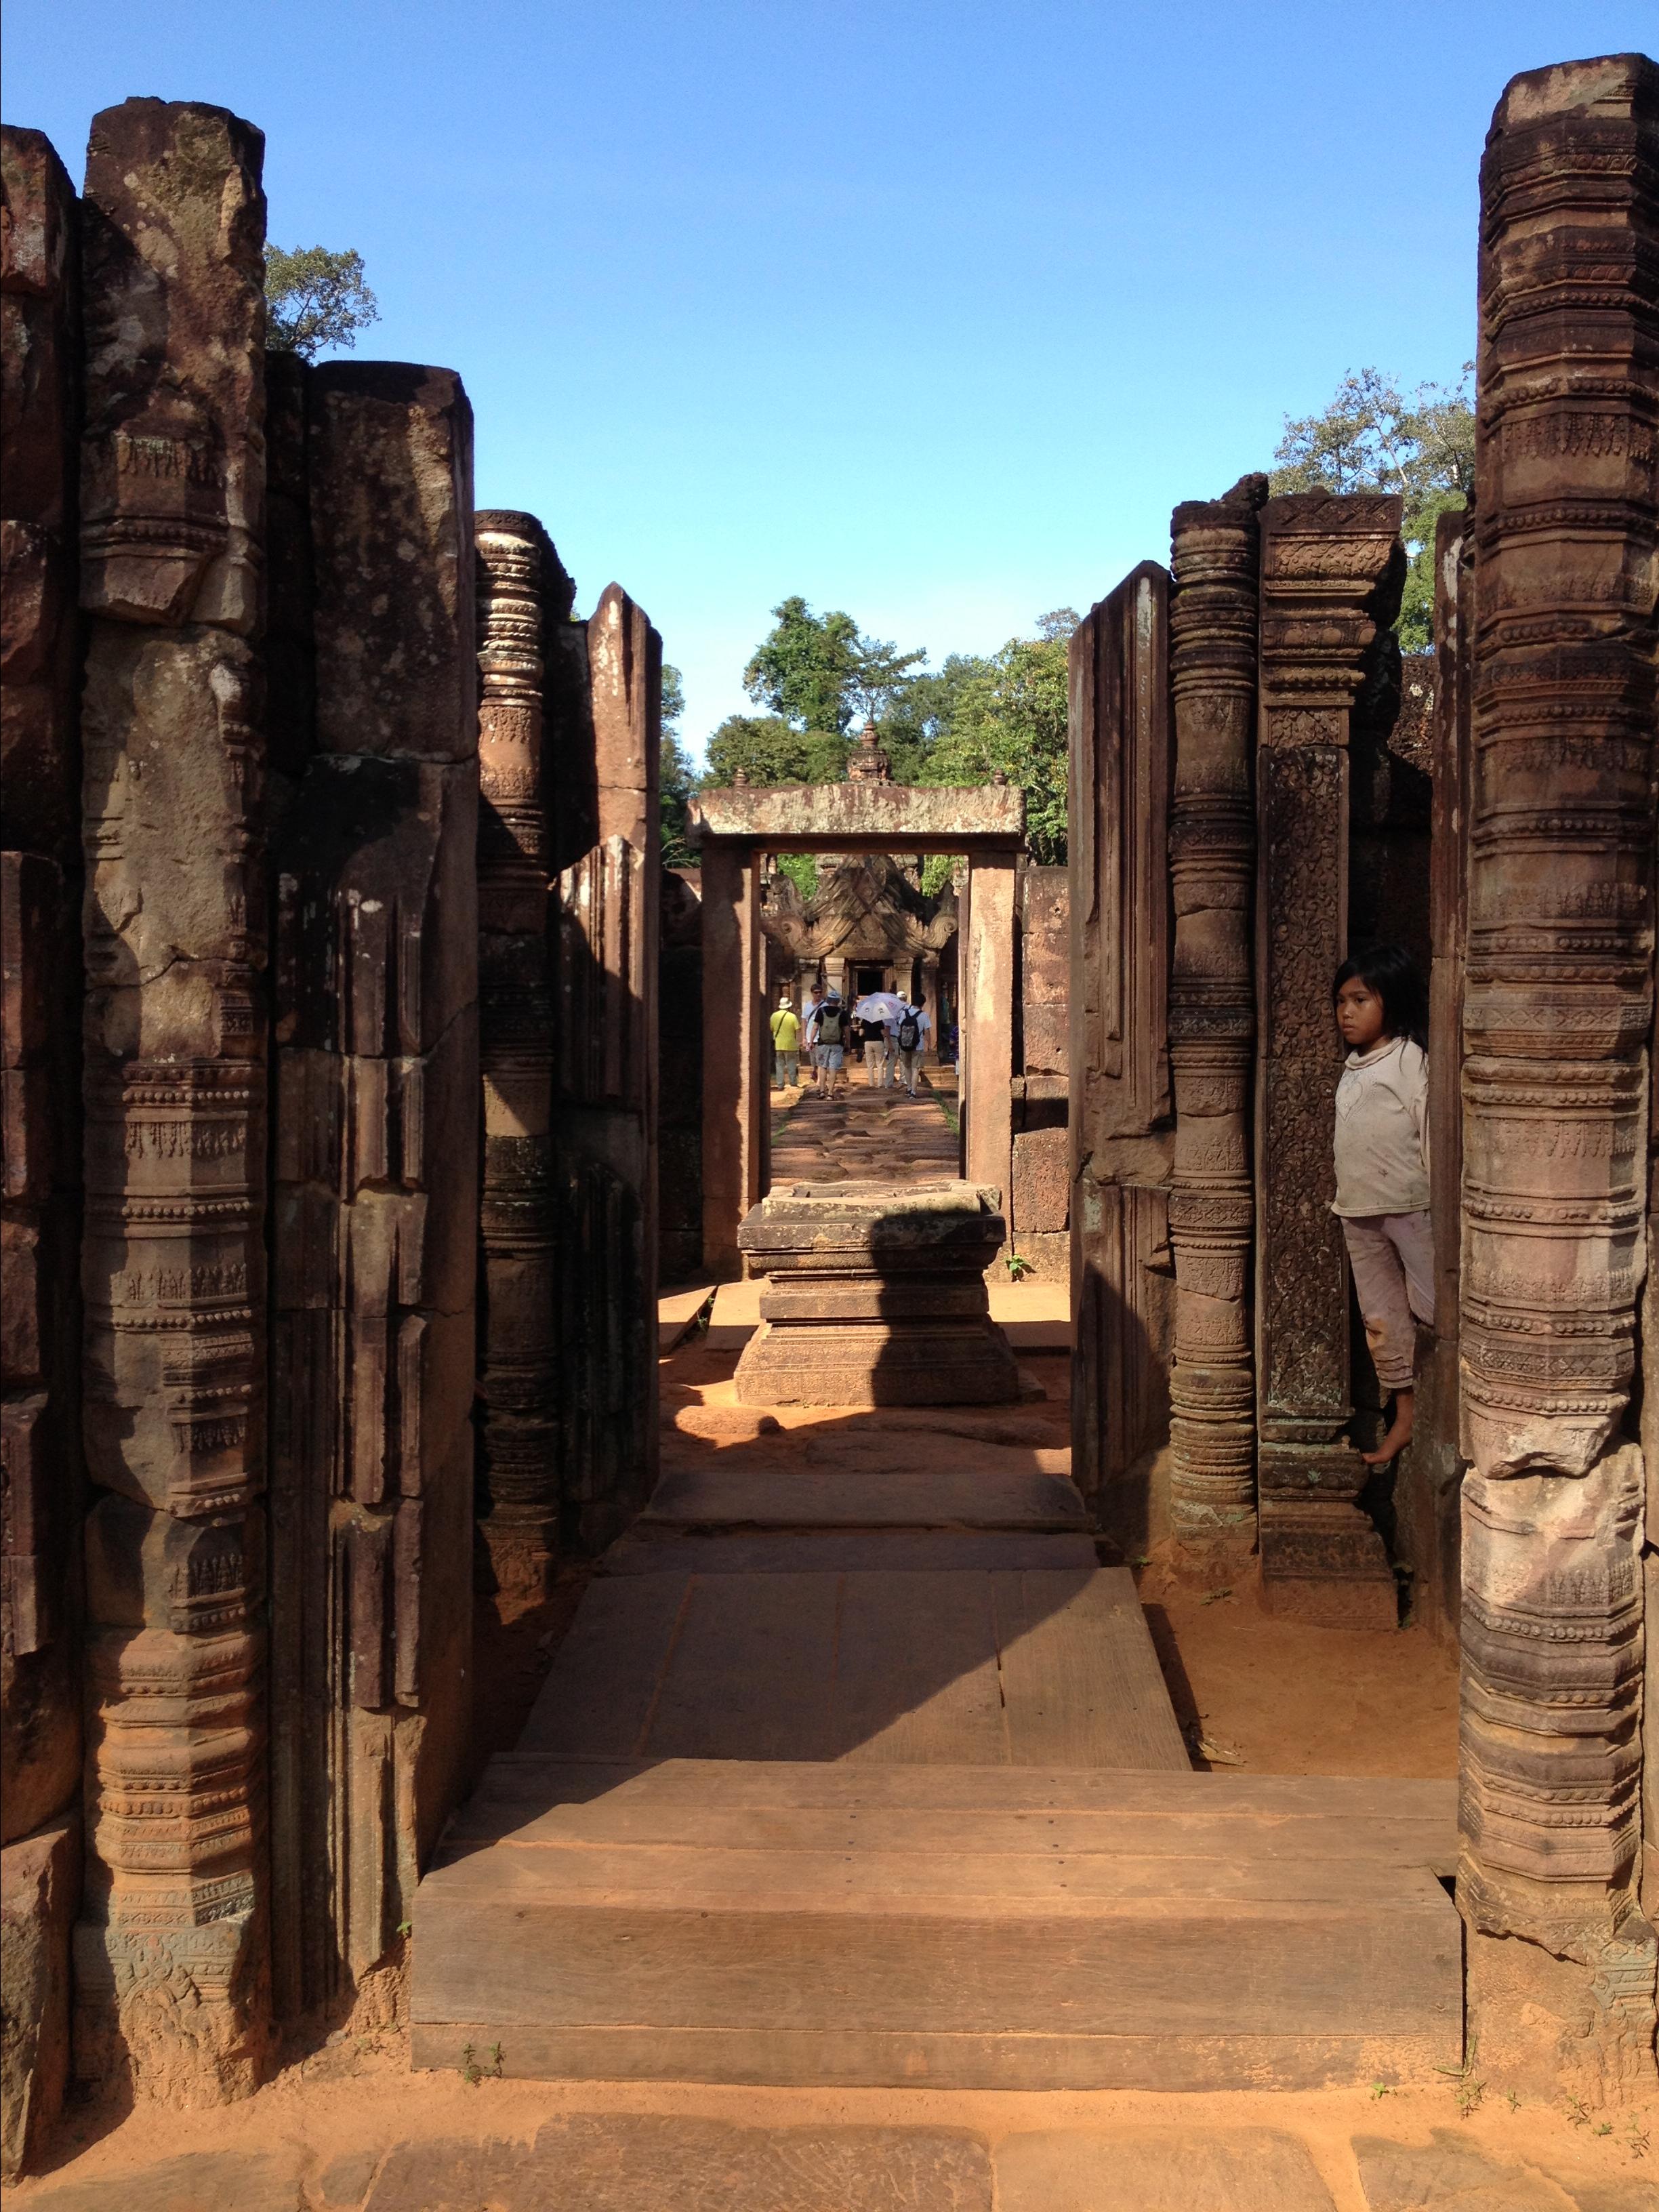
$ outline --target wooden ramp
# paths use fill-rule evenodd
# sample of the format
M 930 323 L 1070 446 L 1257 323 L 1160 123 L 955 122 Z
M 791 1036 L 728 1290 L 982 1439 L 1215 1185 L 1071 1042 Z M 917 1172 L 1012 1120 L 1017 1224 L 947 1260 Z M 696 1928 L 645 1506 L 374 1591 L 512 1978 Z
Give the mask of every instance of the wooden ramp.
M 464 2045 L 500 2047 L 505 2073 L 548 2077 L 1032 2088 L 1311 2087 L 1455 2066 L 1461 2051 L 1460 1922 L 1439 1880 L 1454 1845 L 1450 1785 L 1003 1765 L 685 1760 L 599 1763 L 519 1754 L 496 1760 L 416 1899 L 413 2008 L 416 2063 L 453 2067 Z

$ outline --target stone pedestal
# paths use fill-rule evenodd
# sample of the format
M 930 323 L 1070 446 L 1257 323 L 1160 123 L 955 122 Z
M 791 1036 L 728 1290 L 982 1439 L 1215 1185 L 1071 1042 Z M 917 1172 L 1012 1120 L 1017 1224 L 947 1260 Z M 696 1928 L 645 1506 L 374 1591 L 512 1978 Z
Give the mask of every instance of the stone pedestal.
M 1008 1340 L 990 1319 L 984 1275 L 1006 1233 L 993 1192 L 964 1182 L 900 1188 L 878 1183 L 796 1184 L 770 1194 L 744 1219 L 738 1241 L 752 1272 L 768 1279 L 759 1301 L 763 1325 L 738 1360 L 736 1396 L 744 1404 L 935 1405 L 1006 1402 L 1018 1396 L 1018 1376 Z

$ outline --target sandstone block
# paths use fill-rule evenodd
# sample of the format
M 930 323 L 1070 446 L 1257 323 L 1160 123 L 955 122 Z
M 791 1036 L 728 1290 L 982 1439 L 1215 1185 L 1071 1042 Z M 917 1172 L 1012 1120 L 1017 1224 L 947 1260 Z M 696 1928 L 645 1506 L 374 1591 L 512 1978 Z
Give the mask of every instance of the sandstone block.
M 1012 1401 L 1019 1395 L 1018 1375 L 1006 1339 L 990 1320 L 983 1274 L 1006 1234 L 992 1192 L 960 1182 L 903 1186 L 850 1182 L 789 1186 L 769 1194 L 742 1224 L 738 1242 L 753 1273 L 767 1278 L 760 1297 L 761 1327 L 744 1348 L 735 1376 L 739 1403 L 793 1402 L 845 1405 L 988 1403 Z
M 1013 1138 L 1012 1233 L 1017 1241 L 1029 1233 L 1064 1231 L 1068 1225 L 1070 1188 L 1068 1131 L 1064 1127 L 1017 1132 Z
M 1121 2128 L 1016 2135 L 1003 2140 L 994 2154 L 999 2212 L 1334 2212 L 1334 2201 L 1304 2143 L 1292 2136 L 1265 2129 L 1207 2129 L 1183 2126 L 1169 2130 Z
M 69 2073 L 70 1933 L 79 1899 L 81 1828 L 78 1815 L 71 1815 L 0 1850 L 0 2002 L 6 2030 L 0 2045 L 0 2178 L 10 2183 L 39 2158 L 60 2109 Z
M 259 620 L 264 495 L 263 134 L 222 108 L 136 98 L 95 117 L 89 142 L 82 228 L 87 353 L 82 490 L 82 605 L 92 612 L 143 624 L 204 622 L 248 635 Z

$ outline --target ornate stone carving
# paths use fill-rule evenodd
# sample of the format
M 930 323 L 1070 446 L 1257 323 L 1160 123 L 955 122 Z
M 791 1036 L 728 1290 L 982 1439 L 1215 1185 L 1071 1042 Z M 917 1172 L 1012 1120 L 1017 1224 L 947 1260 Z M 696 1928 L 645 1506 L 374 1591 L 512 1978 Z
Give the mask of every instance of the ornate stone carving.
M 848 781 L 888 783 L 891 781 L 890 758 L 881 746 L 873 720 L 867 719 L 848 756 L 846 773 Z
M 373 2013 L 392 2002 L 379 1978 L 395 1960 L 420 1859 L 453 1802 L 466 1756 L 472 1554 L 472 1406 L 477 1250 L 477 720 L 470 407 L 453 373 L 392 364 L 335 364 L 309 371 L 305 402 L 316 661 L 315 749 L 276 832 L 277 1035 L 273 1462 L 276 1557 L 273 1865 L 279 2005 L 290 2013 L 352 1994 Z
M 88 155 L 85 241 L 87 354 L 81 598 L 91 612 L 82 720 L 86 904 L 85 1437 L 88 1470 L 100 1492 L 88 1531 L 89 1801 L 87 1916 L 76 1932 L 77 2064 L 105 2080 L 125 2073 L 161 2092 L 250 2087 L 261 2064 L 266 1966 L 264 1912 L 264 1060 L 261 674 L 253 645 L 263 501 L 263 212 L 259 134 L 219 108 L 138 100 L 96 118 Z
M 511 1601 L 544 1596 L 558 1549 L 559 1488 L 556 1163 L 552 1139 L 554 1040 L 549 969 L 548 835 L 543 772 L 544 591 L 551 588 L 553 619 L 567 619 L 574 590 L 540 525 L 529 514 L 490 512 L 477 516 L 480 675 L 480 1054 L 483 1087 L 483 1301 L 479 1381 L 482 1526 L 499 1591 Z
M 562 1265 L 561 1455 L 566 1538 L 583 1551 L 599 1550 L 625 1526 L 654 1486 L 657 1465 L 657 992 L 660 924 L 660 641 L 641 610 L 612 584 L 586 627 L 586 726 L 592 730 L 596 842 L 558 874 L 554 888 L 557 1076 L 556 1112 Z
M 1642 1611 L 1637 1560 L 1643 1469 L 1630 1413 L 1638 1296 L 1645 1267 L 1644 1189 L 1652 1021 L 1656 680 L 1652 620 L 1659 502 L 1659 69 L 1624 55 L 1518 76 L 1498 105 L 1483 162 L 1465 1095 L 1463 1364 L 1465 1698 L 1461 1904 L 1477 1930 L 1520 1936 L 1589 1970 L 1597 2044 L 1615 2075 L 1651 2068 L 1653 1944 L 1636 1904 Z M 1632 2014 L 1631 1942 L 1636 1941 L 1642 2002 Z
M 1257 513 L 1267 494 L 1266 479 L 1249 476 L 1219 501 L 1179 506 L 1171 520 L 1174 586 L 1170 611 L 1170 681 L 1176 750 L 1169 853 L 1175 916 L 1168 1025 L 1176 1114 L 1169 1224 L 1176 1283 L 1174 1359 L 1170 1377 L 1171 1523 L 1182 1551 L 1200 1563 L 1218 1552 L 1249 1553 L 1255 1540 L 1255 1396 L 1250 1327 L 1249 1271 L 1255 1213 L 1249 1121 L 1255 1013 L 1250 933 L 1256 838 L 1250 772 L 1255 720 L 1259 552 Z
M 1379 1535 L 1355 1504 L 1366 1469 L 1343 1435 L 1352 1410 L 1348 1399 L 1348 1288 L 1340 1225 L 1329 1210 L 1334 1188 L 1331 1127 L 1340 1055 L 1331 1015 L 1330 981 L 1346 949 L 1349 729 L 1376 652 L 1397 607 L 1404 569 L 1397 497 L 1314 492 L 1271 498 L 1261 511 L 1257 813 L 1256 1342 L 1259 1514 L 1262 1573 L 1270 1603 L 1340 1625 L 1392 1625 L 1397 1615 L 1393 1577 Z
M 1075 1478 L 1112 1536 L 1137 1551 L 1166 1531 L 1158 1455 L 1167 1443 L 1170 1308 L 1168 1186 L 1173 1138 L 1166 1018 L 1171 925 L 1168 848 L 1171 775 L 1169 709 L 1167 571 L 1144 562 L 1080 623 L 1070 645 L 1072 982 L 1070 1039 L 1073 1307 L 1078 1335 L 1072 1382 Z

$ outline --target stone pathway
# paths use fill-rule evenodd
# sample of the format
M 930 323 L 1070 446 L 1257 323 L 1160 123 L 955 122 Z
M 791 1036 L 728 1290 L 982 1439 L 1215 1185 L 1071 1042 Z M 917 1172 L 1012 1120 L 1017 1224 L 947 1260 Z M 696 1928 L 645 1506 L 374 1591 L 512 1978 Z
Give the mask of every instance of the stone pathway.
M 775 1103 L 787 1095 L 774 1093 L 771 1164 L 773 1188 L 790 1181 L 830 1182 L 851 1180 L 877 1180 L 902 1183 L 929 1181 L 958 1174 L 959 1139 L 939 1094 L 928 1089 L 912 1100 L 902 1090 L 868 1090 L 860 1066 L 849 1086 L 830 1102 L 806 1090 L 791 1103 Z
M 24 2185 L 15 2201 L 59 2212 L 1656 2212 L 1659 2190 L 1624 2145 L 1583 2144 L 1559 2159 L 1510 2155 L 1455 2125 L 1416 2130 L 1410 2142 L 1373 2130 L 1305 2136 L 1279 2126 L 1109 2124 L 994 2131 L 970 2124 L 754 2124 L 675 2113 L 567 2111 L 524 2130 L 517 2114 L 489 2121 L 492 2083 L 483 2084 L 475 2128 L 390 2143 L 376 2134 L 356 2148 L 318 2152 L 291 2138 L 273 2150 L 199 2150 L 121 2173 Z

